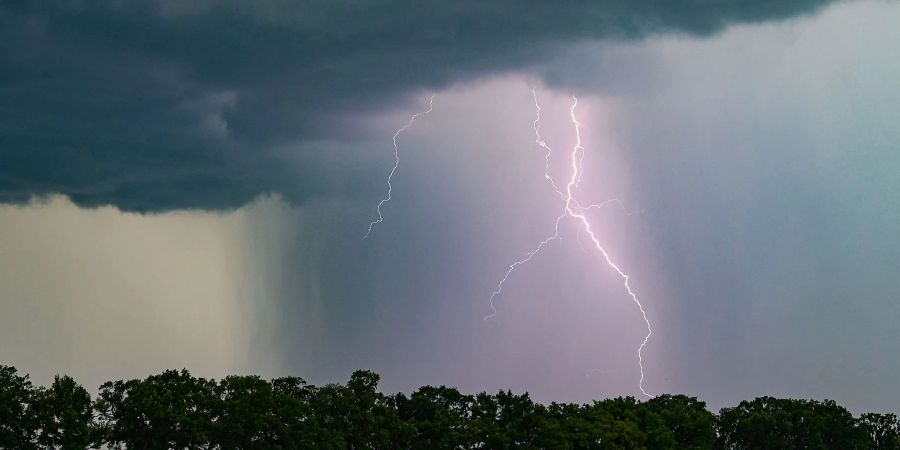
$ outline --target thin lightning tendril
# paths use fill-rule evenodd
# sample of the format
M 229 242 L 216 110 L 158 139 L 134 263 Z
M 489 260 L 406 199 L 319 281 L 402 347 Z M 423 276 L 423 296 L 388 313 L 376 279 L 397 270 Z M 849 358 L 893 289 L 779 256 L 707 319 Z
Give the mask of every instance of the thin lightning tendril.
M 383 205 L 392 199 L 392 178 L 399 166 L 400 161 L 397 140 L 398 136 L 412 125 L 418 117 L 432 112 L 433 106 L 434 95 L 431 95 L 428 100 L 428 109 L 418 112 L 411 116 L 407 123 L 395 131 L 392 140 L 394 149 L 395 163 L 387 178 L 387 184 L 388 188 L 386 197 L 379 202 L 376 209 L 378 218 L 369 223 L 368 229 L 363 238 L 364 239 L 368 238 L 372 231 L 375 225 L 384 221 L 381 209 Z
M 526 257 L 513 263 L 508 266 L 508 270 L 498 284 L 497 288 L 491 295 L 489 303 L 492 310 L 491 314 L 484 317 L 484 320 L 490 320 L 498 314 L 494 304 L 495 297 L 501 294 L 503 285 L 511 274 L 518 267 L 529 261 L 547 245 L 551 242 L 559 238 L 559 225 L 561 221 L 566 215 L 566 212 L 556 218 L 554 234 L 544 240 L 535 248 L 526 255 Z
M 549 182 L 560 197 L 564 200 L 566 200 L 566 196 L 560 189 L 553 178 L 550 174 L 550 161 L 552 153 L 552 149 L 551 148 L 542 137 L 540 133 L 541 123 L 541 108 L 538 102 L 535 89 L 532 87 L 532 92 L 535 104 L 536 112 L 536 117 L 533 123 L 533 125 L 535 136 L 535 142 L 542 148 L 546 149 L 545 158 L 545 179 Z
M 546 149 L 545 166 L 545 177 L 565 202 L 564 212 L 555 221 L 554 234 L 544 240 L 523 258 L 509 265 L 507 270 L 490 297 L 491 314 L 485 317 L 486 321 L 498 315 L 494 302 L 495 298 L 502 293 L 502 289 L 504 284 L 515 269 L 529 261 L 550 242 L 560 238 L 559 226 L 561 221 L 567 216 L 577 219 L 607 263 L 620 277 L 628 294 L 637 306 L 647 327 L 648 332 L 637 350 L 640 373 L 638 386 L 642 394 L 652 398 L 643 388 L 644 373 L 642 352 L 652 334 L 652 328 L 643 306 L 630 286 L 630 277 L 616 264 L 612 260 L 609 254 L 601 244 L 585 214 L 588 209 L 599 208 L 611 204 L 618 204 L 629 216 L 630 214 L 619 199 L 612 199 L 583 208 L 573 196 L 573 189 L 579 185 L 582 173 L 582 166 L 585 150 L 581 143 L 580 124 L 575 114 L 578 100 L 573 93 L 572 97 L 573 103 L 570 110 L 570 117 L 575 127 L 576 143 L 571 153 L 572 173 L 563 193 L 550 174 L 550 158 L 552 151 L 540 134 L 540 118 L 541 108 L 538 103 L 535 91 L 533 88 L 536 111 L 536 118 L 534 122 L 535 140 L 541 148 Z

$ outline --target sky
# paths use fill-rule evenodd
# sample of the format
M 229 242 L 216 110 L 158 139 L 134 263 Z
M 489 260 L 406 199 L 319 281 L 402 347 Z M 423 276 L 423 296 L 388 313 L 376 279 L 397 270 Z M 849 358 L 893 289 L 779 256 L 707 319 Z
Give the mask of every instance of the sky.
M 572 217 L 560 222 L 560 236 L 509 275 L 491 310 L 490 297 L 510 266 L 552 234 L 563 203 L 545 179 L 545 150 L 535 142 L 535 98 L 541 105 L 541 136 L 553 149 L 548 172 L 557 180 L 568 180 L 577 133 L 570 117 L 574 94 L 584 156 L 577 196 L 583 204 L 620 200 L 585 214 L 603 248 L 628 277 L 654 331 L 641 353 L 646 392 L 695 394 L 715 409 L 761 395 L 835 400 L 855 411 L 898 411 L 900 271 L 900 60 L 900 3 L 888 1 L 699 2 L 695 1 L 561 2 L 544 5 L 513 2 L 161 1 L 8 2 L 0 6 L 0 233 L 0 364 L 14 365 L 40 383 L 66 372 L 88 386 L 181 366 L 207 378 L 236 373 L 301 376 L 313 383 L 343 382 L 357 368 L 376 370 L 385 392 L 410 391 L 424 384 L 458 386 L 462 391 L 527 390 L 537 401 L 586 401 L 621 395 L 641 396 L 637 350 L 648 329 L 620 278 Z M 415 113 L 426 110 L 433 94 L 433 109 L 397 136 L 399 163 L 381 221 L 364 240 L 395 161 L 392 137 Z

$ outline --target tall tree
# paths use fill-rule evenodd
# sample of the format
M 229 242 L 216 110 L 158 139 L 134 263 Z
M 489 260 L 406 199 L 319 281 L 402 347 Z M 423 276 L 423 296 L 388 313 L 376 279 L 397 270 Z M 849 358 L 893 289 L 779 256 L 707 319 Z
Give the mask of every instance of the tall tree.
M 269 382 L 256 376 L 229 376 L 222 380 L 216 388 L 217 398 L 213 408 L 214 423 L 212 441 L 215 447 L 225 450 L 230 449 L 332 448 L 332 440 L 313 415 L 310 400 L 316 391 L 301 379 L 293 377 L 281 378 Z
M 862 414 L 858 422 L 869 438 L 869 442 L 870 448 L 880 450 L 900 450 L 900 422 L 895 414 L 889 413 L 885 414 L 873 413 Z
M 30 449 L 37 448 L 35 441 L 36 435 L 36 419 L 34 413 L 35 390 L 27 375 L 20 377 L 14 367 L 0 365 L 0 449 Z
M 212 431 L 212 410 L 215 400 L 214 385 L 211 381 L 191 376 L 188 371 L 169 370 L 157 375 L 150 376 L 144 380 L 137 380 L 109 382 L 102 385 L 96 406 L 105 435 L 105 443 L 112 448 L 145 449 L 182 449 L 209 448 Z
M 56 448 L 66 450 L 84 449 L 98 446 L 99 435 L 94 422 L 94 412 L 91 397 L 87 390 L 70 377 L 56 375 L 49 389 L 41 389 L 36 392 L 35 415 L 39 431 L 37 441 L 42 448 Z
M 673 442 L 670 448 L 685 449 L 701 449 L 713 447 L 716 440 L 715 427 L 715 416 L 706 409 L 706 404 L 693 397 L 664 394 L 653 398 L 642 405 L 644 409 L 661 420 Z
M 475 400 L 472 396 L 462 394 L 456 389 L 443 386 L 439 387 L 425 386 L 416 391 L 408 398 L 402 394 L 395 395 L 392 400 L 400 418 L 411 427 L 411 431 L 415 433 L 408 447 L 413 450 L 447 450 L 463 448 L 469 448 L 471 439 L 468 433 L 467 424 L 470 414 L 471 403 Z
M 595 402 L 584 411 L 589 421 L 595 425 L 594 433 L 597 437 L 596 445 L 591 448 L 614 448 L 635 449 L 646 448 L 648 444 L 647 422 L 639 403 L 632 397 L 621 397 Z M 656 434 L 663 428 L 654 422 L 652 431 Z
M 780 399 L 769 397 L 761 397 L 751 401 L 743 401 L 736 407 L 722 409 L 718 417 L 717 426 L 719 437 L 717 444 L 718 448 L 731 449 L 779 448 L 825 448 L 856 449 L 868 448 L 868 440 L 864 430 L 859 427 L 849 411 L 830 400 L 820 402 L 809 400 Z
M 286 443 L 285 434 L 279 422 L 280 417 L 275 414 L 275 396 L 270 383 L 256 376 L 228 376 L 219 383 L 215 390 L 217 396 L 212 412 L 215 422 L 212 439 L 217 446 L 224 450 L 251 448 L 265 449 L 275 448 Z
M 341 448 L 339 444 L 341 440 L 336 438 L 333 433 L 323 427 L 314 413 L 312 402 L 316 394 L 317 388 L 306 383 L 301 377 L 283 377 L 272 380 L 272 388 L 274 396 L 274 409 L 273 413 L 278 419 L 279 441 L 284 443 L 284 448 L 312 448 L 328 450 Z
M 401 421 L 394 407 L 386 397 L 376 390 L 380 377 L 372 371 L 356 371 L 351 376 L 346 386 L 333 384 L 324 386 L 315 391 L 312 404 L 316 417 L 323 426 L 335 435 L 334 445 L 350 449 L 381 449 L 396 448 L 409 441 L 412 430 L 409 426 Z

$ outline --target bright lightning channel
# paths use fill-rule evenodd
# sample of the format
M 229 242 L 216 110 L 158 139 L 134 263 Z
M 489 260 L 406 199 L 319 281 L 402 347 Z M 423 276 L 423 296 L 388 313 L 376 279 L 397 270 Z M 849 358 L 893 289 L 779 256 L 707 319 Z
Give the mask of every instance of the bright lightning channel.
M 394 149 L 395 163 L 387 178 L 387 184 L 388 188 L 386 197 L 379 202 L 376 209 L 378 218 L 369 223 L 368 229 L 363 238 L 366 239 L 372 233 L 374 226 L 384 221 L 381 209 L 383 205 L 392 199 L 392 178 L 399 166 L 400 161 L 399 154 L 399 150 L 397 140 L 398 136 L 410 127 L 418 117 L 432 112 L 433 106 L 434 94 L 428 97 L 428 109 L 418 112 L 411 116 L 407 123 L 395 131 L 392 140 Z
M 571 153 L 572 173 L 563 192 L 550 174 L 550 161 L 552 150 L 540 134 L 541 109 L 534 88 L 532 90 L 535 103 L 536 117 L 534 123 L 535 141 L 540 147 L 545 149 L 545 177 L 564 201 L 564 210 L 555 220 L 554 233 L 542 241 L 523 258 L 514 262 L 508 266 L 507 270 L 490 297 L 490 305 L 492 313 L 484 318 L 488 320 L 496 316 L 497 311 L 493 300 L 502 293 L 503 285 L 517 268 L 529 261 L 551 242 L 560 237 L 559 224 L 567 216 L 578 220 L 598 251 L 599 250 L 608 266 L 614 270 L 623 281 L 626 291 L 638 308 L 647 327 L 647 333 L 637 350 L 640 375 L 638 386 L 642 394 L 652 398 L 643 388 L 644 373 L 642 352 L 652 334 L 651 324 L 641 303 L 631 287 L 630 278 L 611 258 L 597 237 L 584 212 L 594 208 L 601 208 L 607 205 L 616 204 L 630 214 L 619 199 L 612 199 L 596 204 L 582 207 L 573 196 L 573 189 L 581 182 L 582 166 L 585 150 L 581 143 L 580 124 L 575 114 L 578 100 L 573 93 L 572 98 L 573 102 L 570 111 L 570 117 L 575 127 L 576 143 Z

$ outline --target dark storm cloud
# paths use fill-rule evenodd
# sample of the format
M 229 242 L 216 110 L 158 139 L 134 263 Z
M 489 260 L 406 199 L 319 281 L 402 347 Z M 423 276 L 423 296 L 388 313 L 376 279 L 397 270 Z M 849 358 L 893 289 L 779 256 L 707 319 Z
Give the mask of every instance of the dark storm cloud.
M 112 204 L 126 210 L 155 211 L 177 208 L 221 209 L 237 206 L 264 192 L 279 192 L 295 203 L 320 193 L 365 191 L 368 185 L 365 167 L 333 164 L 332 147 L 313 143 L 360 138 L 346 118 L 349 111 L 370 111 L 400 101 L 412 93 L 500 72 L 531 69 L 566 43 L 599 39 L 635 39 L 659 33 L 711 34 L 731 24 L 781 19 L 817 11 L 827 0 L 769 1 L 723 0 L 711 1 L 478 2 L 265 1 L 170 1 L 11 2 L 0 8 L 0 202 L 23 202 L 32 196 L 60 192 L 84 206 Z M 292 144 L 298 153 L 286 164 L 283 150 Z

